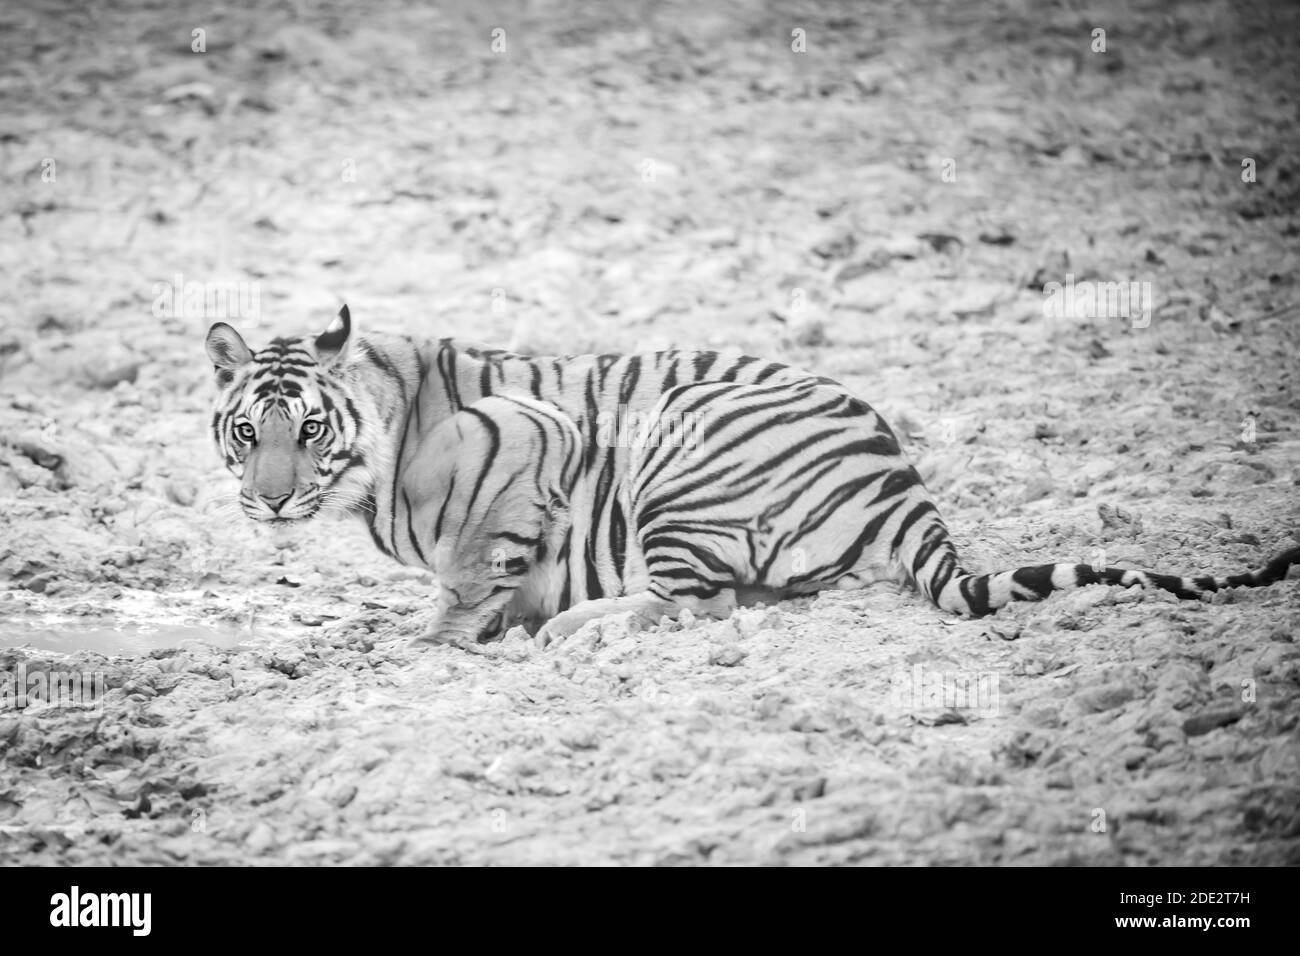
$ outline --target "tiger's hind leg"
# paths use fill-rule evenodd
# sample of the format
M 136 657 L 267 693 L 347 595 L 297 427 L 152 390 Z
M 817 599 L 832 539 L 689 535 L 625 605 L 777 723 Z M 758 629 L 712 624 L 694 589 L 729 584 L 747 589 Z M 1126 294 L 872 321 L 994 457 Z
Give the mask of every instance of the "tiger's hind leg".
M 921 479 L 902 459 L 895 436 L 869 406 L 837 387 L 814 381 L 765 385 L 702 383 L 680 386 L 664 394 L 651 418 L 674 425 L 639 446 L 628 494 L 652 596 L 675 607 L 716 614 L 753 598 L 782 599 L 833 587 L 854 588 L 898 577 L 890 562 L 891 544 L 904 516 L 903 506 Z
M 625 598 L 581 603 L 546 625 L 547 637 L 570 633 L 592 618 L 631 609 L 652 619 L 686 609 L 705 616 L 727 615 L 744 598 L 806 594 L 833 586 L 856 587 L 891 575 L 890 546 L 906 513 L 902 508 L 921 479 L 902 460 L 896 438 L 869 406 L 835 386 L 809 380 L 760 386 L 721 382 L 680 385 L 666 392 L 648 416 L 653 425 L 638 437 L 629 467 L 627 502 L 643 561 L 644 588 Z

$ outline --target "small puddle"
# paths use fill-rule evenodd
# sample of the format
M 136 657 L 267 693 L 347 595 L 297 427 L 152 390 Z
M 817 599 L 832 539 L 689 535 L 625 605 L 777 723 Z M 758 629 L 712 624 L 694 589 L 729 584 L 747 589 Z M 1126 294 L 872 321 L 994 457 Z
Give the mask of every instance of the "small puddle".
M 197 641 L 224 648 L 232 647 L 250 638 L 248 631 L 235 626 L 170 625 L 166 626 L 115 623 L 102 620 L 71 619 L 67 620 L 0 618 L 0 647 L 24 647 L 61 652 L 92 651 L 107 655 L 144 656 L 155 650 L 175 647 L 184 643 Z

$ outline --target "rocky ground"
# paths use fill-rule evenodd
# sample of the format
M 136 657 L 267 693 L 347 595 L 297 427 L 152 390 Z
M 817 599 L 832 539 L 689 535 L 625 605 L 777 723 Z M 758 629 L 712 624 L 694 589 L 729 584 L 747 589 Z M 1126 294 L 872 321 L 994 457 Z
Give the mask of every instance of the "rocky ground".
M 212 504 L 233 489 L 205 433 L 213 387 L 201 344 L 215 304 L 170 294 L 188 283 L 248 282 L 237 324 L 251 341 L 324 326 L 343 300 L 365 328 L 468 337 L 537 352 L 728 346 L 787 360 L 847 382 L 898 427 L 974 571 L 1064 558 L 1183 572 L 1236 572 L 1300 541 L 1297 253 L 1300 219 L 1300 8 L 1280 3 L 890 4 L 663 3 L 488 5 L 283 5 L 273 12 L 140 2 L 83 10 L 46 0 L 0 10 L 0 675 L 72 670 L 102 675 L 107 691 L 95 709 L 0 703 L 0 863 L 485 863 L 1300 864 L 1300 590 L 1294 581 L 1190 604 L 1161 594 L 1095 587 L 974 621 L 950 620 L 912 594 L 882 585 L 631 634 L 617 619 L 543 651 L 514 636 L 480 651 L 408 646 L 432 608 L 428 577 L 385 562 L 355 526 L 321 523 L 294 541 L 271 541 Z M 1149 315 L 1048 308 L 1044 284 L 1149 282 Z M 978 688 L 972 699 L 932 693 L 936 681 Z

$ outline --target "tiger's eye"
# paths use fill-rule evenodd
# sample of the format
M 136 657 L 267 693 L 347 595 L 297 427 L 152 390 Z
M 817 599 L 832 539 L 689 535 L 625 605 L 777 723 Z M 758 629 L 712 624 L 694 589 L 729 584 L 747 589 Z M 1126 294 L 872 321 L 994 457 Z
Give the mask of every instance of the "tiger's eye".
M 323 434 L 324 428 L 323 424 L 317 421 L 305 421 L 302 427 L 302 437 L 306 440 L 313 439 Z
M 253 426 L 246 422 L 235 425 L 234 432 L 235 437 L 244 442 L 251 443 L 256 439 L 256 432 Z

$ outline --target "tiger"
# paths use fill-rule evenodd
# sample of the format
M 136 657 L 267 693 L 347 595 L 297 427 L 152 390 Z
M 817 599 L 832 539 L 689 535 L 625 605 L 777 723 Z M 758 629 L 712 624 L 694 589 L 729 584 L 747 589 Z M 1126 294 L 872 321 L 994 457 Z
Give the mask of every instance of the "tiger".
M 205 337 L 218 388 L 210 429 L 227 468 L 240 480 L 239 504 L 249 519 L 283 528 L 324 513 L 355 514 L 383 555 L 433 573 L 438 589 L 434 621 L 417 641 L 472 646 L 520 626 L 542 646 L 576 633 L 586 622 L 622 613 L 652 625 L 681 616 L 726 617 L 737 607 L 890 580 L 913 589 L 944 612 L 966 617 L 985 616 L 1015 601 L 1039 601 L 1056 592 L 1095 584 L 1152 587 L 1189 600 L 1226 588 L 1263 586 L 1282 580 L 1300 559 L 1300 547 L 1288 549 L 1258 569 L 1225 576 L 1184 576 L 1087 564 L 1049 563 L 987 573 L 963 570 L 945 523 L 892 429 L 866 402 L 832 379 L 747 355 L 673 349 L 644 354 L 533 357 L 441 339 L 355 334 L 346 304 L 320 334 L 277 338 L 255 353 L 232 326 L 217 321 Z

